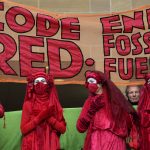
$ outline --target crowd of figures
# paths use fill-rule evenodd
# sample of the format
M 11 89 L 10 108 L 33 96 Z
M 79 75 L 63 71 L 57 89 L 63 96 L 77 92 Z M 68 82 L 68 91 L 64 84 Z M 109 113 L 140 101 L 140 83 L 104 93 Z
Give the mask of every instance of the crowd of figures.
M 137 85 L 131 85 L 126 87 L 126 98 L 124 95 L 111 80 L 109 80 L 105 74 L 99 71 L 87 71 L 86 74 L 85 86 L 89 92 L 88 98 L 86 99 L 79 116 L 76 125 L 77 130 L 82 133 L 82 132 L 86 132 L 86 136 L 85 141 L 83 147 L 84 150 L 124 150 L 128 149 L 139 150 L 150 150 L 150 73 L 146 74 L 145 79 L 145 84 L 141 86 Z M 42 72 L 38 72 L 27 77 L 27 85 L 22 112 L 22 115 L 20 127 L 23 138 L 22 139 L 21 150 L 59 150 L 61 146 L 59 140 L 61 134 L 65 133 L 67 124 L 63 115 L 63 109 L 59 101 L 56 88 L 54 82 L 53 76 Z M 1 119 L 4 115 L 4 109 L 2 105 L 0 105 L 0 115 Z M 137 108 L 133 107 L 133 105 L 137 105 Z

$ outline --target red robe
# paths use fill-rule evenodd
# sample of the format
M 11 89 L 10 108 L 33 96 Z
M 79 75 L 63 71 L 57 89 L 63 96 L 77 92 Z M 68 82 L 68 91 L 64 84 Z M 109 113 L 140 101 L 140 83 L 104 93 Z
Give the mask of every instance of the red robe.
M 60 135 L 60 134 L 64 133 L 66 129 L 66 124 L 63 115 L 62 107 L 61 107 L 59 101 L 58 103 L 58 98 L 56 94 L 56 89 L 54 88 L 52 88 L 50 92 L 52 94 L 48 95 L 38 96 L 34 94 L 32 99 L 26 99 L 23 106 L 22 114 L 21 127 L 21 131 L 23 135 L 21 150 L 55 150 L 60 149 L 59 139 Z M 37 117 L 41 110 L 42 110 L 50 104 L 55 106 L 54 115 L 44 120 L 38 124 L 36 124 L 35 119 Z
M 84 150 L 126 150 L 125 139 L 128 135 L 128 130 L 132 125 L 132 123 L 129 114 L 124 111 L 121 112 L 119 118 L 117 118 L 121 120 L 113 120 L 112 117 L 111 113 L 111 109 L 107 92 L 106 93 L 106 89 L 102 89 L 104 90 L 103 95 L 104 93 L 104 97 L 101 99 L 101 103 L 105 104 L 104 105 L 95 115 L 91 120 L 88 118 L 87 113 L 91 104 L 95 97 L 91 96 L 86 100 L 79 117 L 77 123 L 77 128 L 79 132 L 84 132 L 88 129 L 87 134 L 84 145 Z M 83 123 L 90 120 L 90 122 L 88 126 L 86 123 Z
M 140 150 L 149 150 L 150 148 L 150 87 L 147 86 L 147 84 L 145 84 L 142 89 L 140 98 L 138 108 L 138 112 L 140 119 L 140 141 L 139 139 Z
M 131 149 L 135 150 L 139 149 L 139 142 L 138 144 L 139 136 L 139 130 L 132 122 L 132 126 L 130 132 L 129 137 L 127 137 L 127 143 L 130 148 Z

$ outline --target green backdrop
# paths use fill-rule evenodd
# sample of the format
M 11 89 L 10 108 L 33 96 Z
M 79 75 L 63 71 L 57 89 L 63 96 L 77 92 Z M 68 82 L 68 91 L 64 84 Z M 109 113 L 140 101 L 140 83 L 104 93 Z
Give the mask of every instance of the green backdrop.
M 4 119 L 0 119 L 0 150 L 20 150 L 21 138 L 20 127 L 21 111 L 14 111 L 10 112 L 6 112 L 5 115 L 6 128 L 3 128 L 4 123 Z M 65 150 L 81 150 L 81 149 L 83 146 L 84 141 L 85 137 L 85 133 L 79 133 L 76 129 L 76 122 L 78 117 L 81 110 L 81 108 L 65 108 L 64 111 L 64 116 L 67 123 L 67 129 L 65 133 L 66 134 L 61 135 L 60 140 L 61 144 L 61 148 Z M 137 106 L 132 106 L 136 109 L 137 109 Z
M 4 119 L 0 119 L 0 150 L 20 150 L 21 138 L 20 127 L 21 111 L 14 111 L 10 112 L 6 112 L 5 115 L 6 128 L 3 128 Z M 82 147 L 84 142 L 85 135 L 86 134 L 80 133 L 76 130 L 76 122 L 78 117 L 81 110 L 81 108 L 65 108 L 64 111 L 64 116 L 66 120 L 67 124 L 67 129 L 65 134 L 61 135 L 60 141 L 61 143 L 61 148 L 65 150 L 81 150 Z

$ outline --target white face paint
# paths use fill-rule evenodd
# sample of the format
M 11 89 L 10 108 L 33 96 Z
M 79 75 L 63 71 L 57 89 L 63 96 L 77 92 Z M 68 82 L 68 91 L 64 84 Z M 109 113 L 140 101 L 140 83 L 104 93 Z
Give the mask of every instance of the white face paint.
M 98 84 L 96 79 L 94 78 L 88 78 L 87 81 L 89 84 L 97 84 L 98 88 L 96 92 L 94 93 L 97 94 L 102 94 L 103 88 L 102 89 L 102 84 Z
M 35 85 L 40 82 L 44 83 L 42 84 L 47 84 L 46 79 L 42 77 L 39 77 L 34 80 L 34 85 Z
M 92 78 L 88 78 L 87 81 L 89 83 L 93 83 L 97 84 L 97 83 L 96 79 Z
M 150 84 L 150 79 L 148 79 L 147 84 Z

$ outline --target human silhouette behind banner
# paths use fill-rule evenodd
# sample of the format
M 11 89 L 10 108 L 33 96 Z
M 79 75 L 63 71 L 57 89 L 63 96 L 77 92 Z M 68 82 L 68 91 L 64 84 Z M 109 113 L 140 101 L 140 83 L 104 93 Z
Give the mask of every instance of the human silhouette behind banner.
M 59 139 L 60 135 L 64 133 L 66 130 L 66 124 L 63 115 L 63 110 L 59 102 L 57 92 L 54 83 L 53 77 L 42 72 L 38 72 L 28 77 L 28 81 L 27 86 L 26 93 L 23 106 L 21 124 L 21 131 L 23 136 L 21 149 L 24 150 L 53 150 L 60 149 Z
M 84 150 L 101 150 L 99 149 L 108 150 L 126 150 L 126 147 L 125 140 L 128 135 L 133 123 L 137 124 L 136 120 L 137 116 L 136 112 L 132 107 L 132 106 L 126 99 L 119 89 L 114 85 L 114 83 L 107 78 L 106 75 L 101 72 L 97 71 L 86 72 L 86 81 L 85 85 L 89 91 L 89 96 L 85 102 L 83 106 L 82 110 L 77 122 L 77 130 L 80 132 L 84 132 L 88 129 L 87 134 L 84 145 Z

